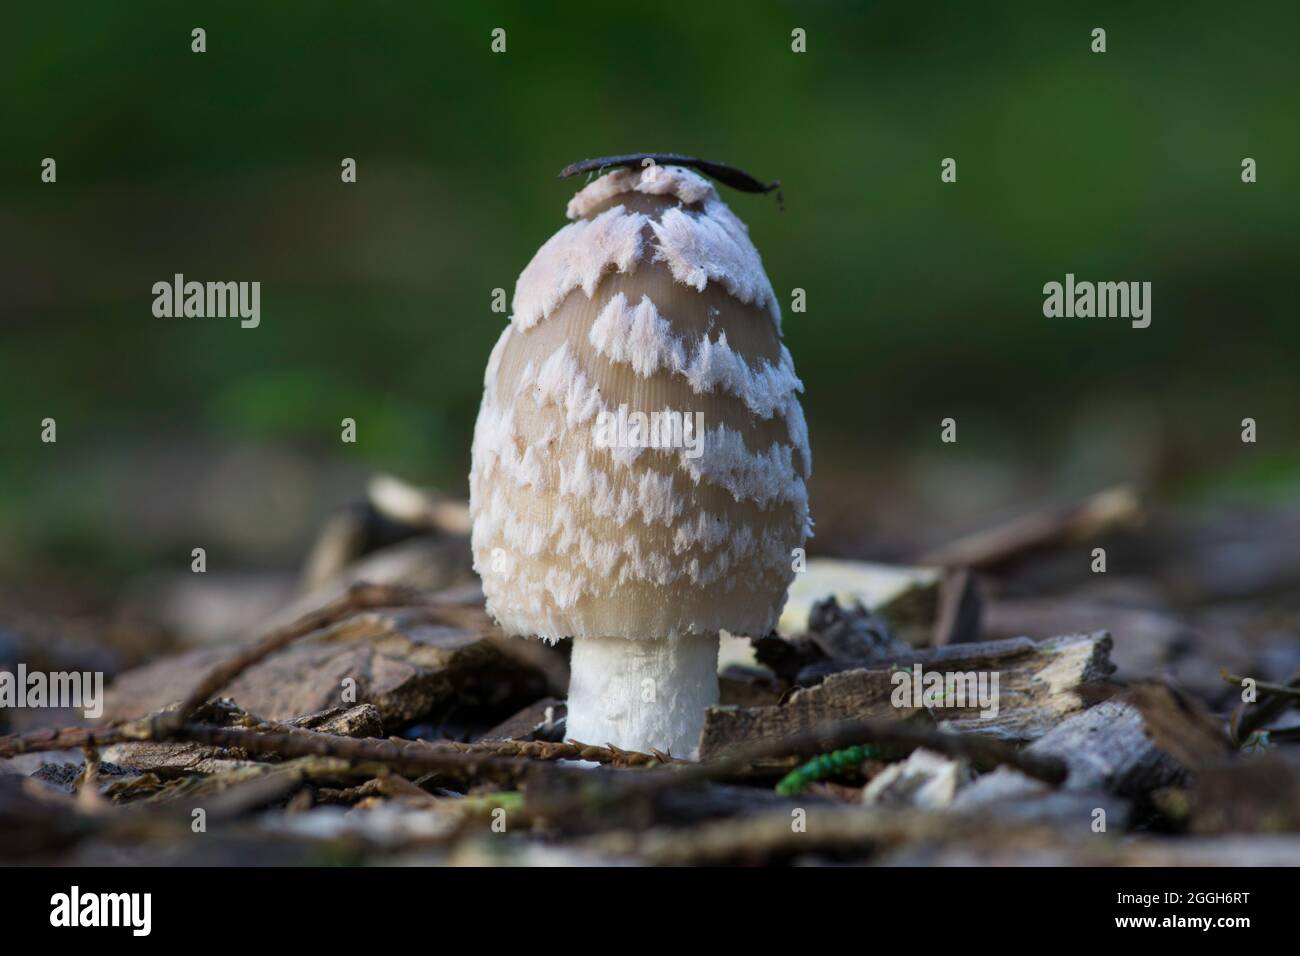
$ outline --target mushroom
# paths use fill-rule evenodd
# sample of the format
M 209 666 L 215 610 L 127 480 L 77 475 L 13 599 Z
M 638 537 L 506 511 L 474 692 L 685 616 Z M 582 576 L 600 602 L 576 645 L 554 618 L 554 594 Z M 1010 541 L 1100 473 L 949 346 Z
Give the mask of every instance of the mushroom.
M 490 612 L 507 634 L 573 640 L 566 735 L 572 740 L 695 757 L 707 707 L 718 702 L 717 668 L 720 633 L 765 636 L 776 624 L 794 574 L 794 553 L 812 532 L 805 484 L 812 470 L 805 422 L 797 396 L 803 389 L 781 337 L 779 304 L 746 229 L 705 178 L 682 166 L 652 166 L 612 171 L 588 184 L 568 202 L 568 223 L 544 244 L 518 278 L 509 322 L 490 356 L 473 444 L 470 479 L 473 553 Z

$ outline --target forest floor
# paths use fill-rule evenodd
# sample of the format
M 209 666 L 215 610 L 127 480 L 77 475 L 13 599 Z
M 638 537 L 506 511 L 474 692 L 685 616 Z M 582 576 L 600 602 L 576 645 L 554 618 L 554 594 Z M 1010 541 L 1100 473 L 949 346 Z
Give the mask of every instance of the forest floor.
M 151 587 L 154 623 L 116 624 L 109 641 L 77 640 L 77 622 L 18 615 L 16 595 L 4 595 L 0 672 L 106 672 L 110 679 L 96 720 L 75 709 L 0 707 L 0 858 L 7 862 L 99 864 L 775 864 L 833 862 L 913 864 L 1267 865 L 1300 863 L 1300 635 L 1300 512 L 1278 506 L 1190 515 L 1151 509 L 1120 487 L 1061 509 L 1032 513 L 931 550 L 905 566 L 812 558 L 797 579 L 778 634 L 724 641 L 720 705 L 708 712 L 698 762 L 565 739 L 568 646 L 502 637 L 485 612 L 469 558 L 463 502 L 372 496 L 326 523 L 291 600 L 254 582 Z

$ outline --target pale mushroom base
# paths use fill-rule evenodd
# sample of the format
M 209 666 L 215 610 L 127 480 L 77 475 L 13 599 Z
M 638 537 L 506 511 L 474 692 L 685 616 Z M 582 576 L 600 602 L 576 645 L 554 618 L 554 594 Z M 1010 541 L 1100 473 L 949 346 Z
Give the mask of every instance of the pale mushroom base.
M 718 703 L 719 691 L 717 672 L 720 640 L 717 634 L 669 639 L 575 638 L 572 653 L 566 737 L 583 743 L 612 746 L 641 752 L 662 751 L 681 758 L 696 759 L 706 709 Z

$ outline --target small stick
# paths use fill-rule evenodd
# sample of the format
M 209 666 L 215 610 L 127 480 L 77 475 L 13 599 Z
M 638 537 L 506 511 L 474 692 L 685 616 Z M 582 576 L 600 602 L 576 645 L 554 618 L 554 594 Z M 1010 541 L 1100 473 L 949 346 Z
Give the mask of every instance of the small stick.
M 46 728 L 26 733 L 0 737 L 0 760 L 28 753 L 110 746 L 117 743 L 150 739 L 149 727 L 138 724 L 119 723 L 99 728 L 74 727 L 70 728 Z
M 177 729 L 176 738 L 215 746 L 240 748 L 248 752 L 286 757 L 323 756 L 365 762 L 389 764 L 419 771 L 438 771 L 444 769 L 471 769 L 483 760 L 516 761 L 515 766 L 525 766 L 524 761 L 586 760 L 624 767 L 661 766 L 671 760 L 666 755 L 641 753 L 612 747 L 599 747 L 572 742 L 518 741 L 511 740 L 468 743 L 456 742 L 344 737 L 301 728 L 293 728 L 267 723 L 254 728 L 227 728 L 191 723 Z
M 465 743 L 447 741 L 427 742 L 427 746 L 437 749 L 447 748 L 460 753 L 483 753 L 506 757 L 519 757 L 542 761 L 563 760 L 585 760 L 622 768 L 648 767 L 674 763 L 673 759 L 662 753 L 647 753 L 625 750 L 609 745 L 603 747 L 579 743 L 575 741 L 557 742 L 512 740 Z
M 1265 694 L 1285 697 L 1300 701 L 1300 686 L 1290 686 L 1260 681 L 1256 680 L 1254 685 L 1257 690 Z M 1225 670 L 1220 670 L 1220 676 L 1229 684 L 1240 688 L 1243 682 L 1250 678 L 1229 673 Z
M 312 753 L 323 754 L 322 747 L 330 749 L 328 756 L 383 762 L 389 750 L 385 748 L 365 748 L 365 744 L 396 744 L 417 749 L 422 748 L 462 754 L 549 761 L 562 760 L 584 760 L 622 768 L 650 767 L 679 762 L 660 752 L 647 753 L 625 750 L 609 745 L 603 747 L 571 741 L 562 742 L 516 740 L 511 739 L 469 742 L 443 740 L 433 741 L 390 738 L 386 741 L 373 738 L 346 738 L 284 723 L 258 719 L 249 730 L 264 735 L 270 733 L 304 737 L 313 740 Z M 346 747 L 332 747 L 327 740 L 349 740 Z M 364 753 L 359 759 L 352 755 Z
M 1240 743 L 1249 739 L 1252 733 L 1275 719 L 1285 711 L 1292 702 L 1288 695 L 1276 694 L 1252 706 L 1243 702 L 1233 712 L 1230 723 L 1233 740 Z M 1300 669 L 1287 682 L 1287 688 L 1300 688 Z M 1240 688 L 1240 677 L 1235 682 Z
M 519 783 L 535 765 L 531 760 L 485 754 L 464 753 L 418 741 L 405 741 L 396 739 L 348 738 L 301 729 L 288 733 L 263 733 L 242 728 L 225 728 L 199 724 L 185 724 L 176 731 L 175 738 L 225 748 L 239 748 L 250 754 L 273 755 L 286 758 L 309 756 L 333 757 L 351 761 L 376 763 L 417 772 L 432 772 L 464 778 L 488 777 L 499 782 Z

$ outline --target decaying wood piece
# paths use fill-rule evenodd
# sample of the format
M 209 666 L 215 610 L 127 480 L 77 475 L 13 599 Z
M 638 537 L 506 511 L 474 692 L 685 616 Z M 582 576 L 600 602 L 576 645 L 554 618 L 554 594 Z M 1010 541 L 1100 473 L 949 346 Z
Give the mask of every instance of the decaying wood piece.
M 1229 752 L 1223 732 L 1214 733 L 1207 719 L 1172 689 L 1153 684 L 1139 688 L 1126 699 L 1111 699 L 1071 717 L 1028 747 L 1025 753 L 1058 758 L 1070 766 L 1065 791 L 1109 794 L 1127 799 L 1145 799 L 1154 789 L 1185 784 L 1192 769 L 1215 764 L 1225 758 Z M 1047 792 L 1041 785 L 1006 767 L 983 777 L 959 794 L 953 805 L 956 810 L 1009 807 L 1016 801 L 1041 799 Z
M 273 720 L 289 720 L 351 702 L 374 704 L 385 727 L 427 716 L 452 703 L 480 702 L 498 705 L 539 696 L 546 688 L 539 673 L 501 651 L 496 631 L 481 609 L 430 604 L 425 602 L 404 607 L 380 606 L 361 612 L 331 616 L 329 625 L 298 635 L 275 655 L 258 653 L 256 661 L 239 670 L 233 663 L 245 664 L 249 656 L 241 654 L 239 660 L 221 664 L 221 681 L 210 681 L 189 696 L 192 701 L 215 686 L 245 709 Z M 218 649 L 200 649 L 123 674 L 108 690 L 105 716 L 111 720 L 140 718 L 186 695 L 195 678 L 223 655 Z M 175 726 L 177 710 L 167 720 Z
M 211 755 L 174 740 L 174 731 L 209 697 L 224 690 L 244 708 L 274 720 L 291 720 L 335 707 L 353 695 L 356 701 L 373 704 L 382 724 L 394 725 L 434 712 L 445 703 L 473 701 L 495 704 L 507 703 L 512 693 L 527 700 L 544 690 L 542 676 L 520 657 L 506 652 L 501 637 L 479 606 L 437 602 L 406 589 L 361 585 L 329 605 L 273 631 L 249 647 L 233 654 L 212 647 L 171 658 L 123 674 L 108 691 L 104 726 L 43 731 L 0 739 L 0 758 L 33 752 L 151 740 L 157 742 L 155 765 L 184 772 Z M 207 674 L 195 685 L 194 674 Z
M 1155 747 L 1145 732 L 1140 712 L 1128 702 L 1112 699 L 1068 719 L 1028 748 L 1029 752 L 1051 754 L 1065 761 L 1071 767 L 1066 786 L 1074 790 L 1101 790 L 1126 795 L 1140 795 L 1158 787 L 1181 783 L 1186 771 L 1171 757 Z M 1042 793 L 1042 788 L 1013 771 L 1003 769 L 978 780 L 957 799 L 956 808 L 961 809 Z
M 164 780 L 193 774 L 206 775 L 221 774 L 249 764 L 245 757 L 222 752 L 218 749 L 184 741 L 149 741 L 145 742 L 126 742 L 115 745 L 105 751 L 117 765 L 142 773 L 154 773 Z
M 706 715 L 700 750 L 700 760 L 715 760 L 758 741 L 772 741 L 809 731 L 827 723 L 852 720 L 902 721 L 915 717 L 920 709 L 913 707 L 895 708 L 889 699 L 893 688 L 888 669 L 849 671 L 832 675 L 818 686 L 797 690 L 784 704 L 746 708 L 721 706 L 710 708 Z
M 304 636 L 331 626 L 364 609 L 414 604 L 422 600 L 415 592 L 383 586 L 360 584 L 350 589 L 344 596 L 289 625 L 273 630 L 254 644 L 214 667 L 182 700 L 179 706 L 163 719 L 174 727 L 186 722 L 198 708 L 250 668 Z
M 352 706 L 336 708 L 297 718 L 289 723 L 293 726 L 339 736 L 356 738 L 373 737 L 381 735 L 383 731 L 382 716 L 378 708 L 370 704 L 360 704 Z
M 776 706 L 747 708 L 712 708 L 707 716 L 701 746 L 702 758 L 716 756 L 746 742 L 784 738 L 828 722 L 853 719 L 903 720 L 915 714 L 916 706 L 894 706 L 896 684 L 892 676 L 899 669 L 915 674 L 914 665 L 920 665 L 923 673 L 937 671 L 948 673 L 998 672 L 998 714 L 982 718 L 980 705 L 936 710 L 935 717 L 949 721 L 953 729 L 1016 740 L 1033 740 L 1043 735 L 1067 716 L 1085 707 L 1089 690 L 1111 674 L 1109 658 L 1110 638 L 1102 632 L 1089 635 L 1069 635 L 1036 642 L 1024 638 L 978 644 L 961 644 L 912 653 L 885 667 L 868 667 L 832 673 L 818 685 L 798 690 L 784 703 Z

